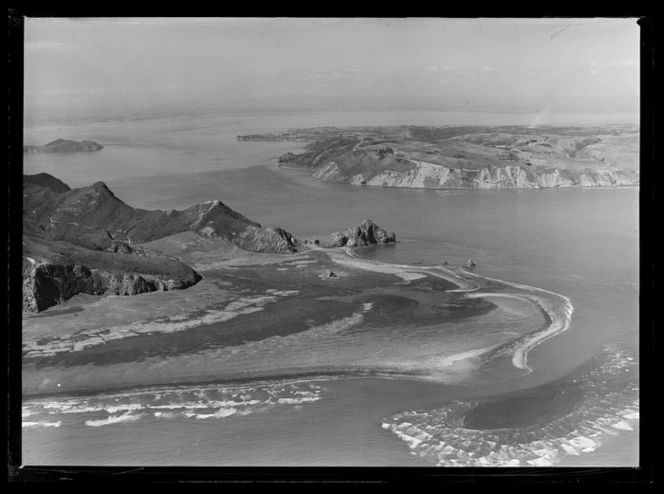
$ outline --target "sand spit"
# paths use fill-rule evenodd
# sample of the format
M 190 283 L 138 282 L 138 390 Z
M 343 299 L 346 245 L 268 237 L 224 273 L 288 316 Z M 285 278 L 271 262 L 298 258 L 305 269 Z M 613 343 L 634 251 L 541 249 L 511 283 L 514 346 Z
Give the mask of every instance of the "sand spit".
M 522 290 L 528 290 L 538 294 L 481 293 L 466 294 L 466 297 L 471 298 L 480 297 L 484 298 L 495 297 L 504 297 L 530 300 L 542 309 L 548 316 L 551 322 L 545 330 L 528 337 L 518 346 L 513 356 L 512 362 L 515 367 L 523 370 L 532 371 L 527 362 L 527 357 L 530 350 L 544 341 L 568 329 L 574 309 L 570 299 L 562 295 L 542 289 L 526 285 L 504 281 L 482 276 L 464 270 L 464 274 L 487 280 L 501 283 Z
M 448 291 L 455 293 L 465 293 L 465 298 L 509 298 L 528 301 L 533 303 L 546 313 L 550 321 L 549 326 L 545 329 L 527 337 L 516 347 L 511 363 L 518 369 L 533 372 L 527 362 L 527 355 L 530 350 L 547 339 L 568 329 L 574 308 L 569 298 L 546 290 L 522 284 L 509 282 L 479 275 L 460 268 L 455 271 L 441 266 L 427 266 L 423 267 L 398 264 L 390 264 L 363 258 L 350 248 L 344 248 L 342 252 L 338 250 L 324 250 L 333 261 L 345 266 L 372 271 L 397 275 L 406 281 L 418 279 L 426 275 L 438 277 L 457 285 L 458 289 Z M 479 292 L 481 285 L 463 278 L 462 276 L 495 282 L 518 290 L 522 293 L 488 292 Z M 466 359 L 479 357 L 486 352 L 479 351 L 467 352 Z M 459 356 L 447 360 L 451 362 L 462 360 Z

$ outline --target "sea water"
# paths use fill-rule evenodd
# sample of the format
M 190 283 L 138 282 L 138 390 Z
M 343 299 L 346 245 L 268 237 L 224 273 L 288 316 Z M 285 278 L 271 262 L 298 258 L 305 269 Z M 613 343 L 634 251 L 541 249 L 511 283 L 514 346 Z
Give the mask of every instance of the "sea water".
M 478 274 L 546 289 L 570 298 L 575 310 L 570 329 L 536 346 L 528 357 L 533 373 L 483 390 L 399 380 L 357 379 L 323 381 L 317 389 L 292 389 L 312 393 L 316 400 L 289 403 L 294 391 L 274 391 L 274 404 L 255 390 L 244 390 L 245 402 L 255 399 L 264 404 L 213 417 L 205 407 L 195 410 L 200 417 L 163 414 L 165 410 L 124 410 L 74 421 L 75 413 L 46 420 L 38 414 L 24 417 L 24 459 L 27 464 L 235 465 L 430 465 L 395 435 L 381 427 L 384 420 L 409 410 L 424 414 L 456 399 L 470 399 L 539 386 L 560 378 L 612 346 L 626 351 L 638 359 L 638 202 L 639 188 L 478 191 L 444 191 L 355 187 L 316 181 L 305 171 L 276 168 L 275 159 L 287 150 L 297 150 L 302 144 L 237 142 L 234 135 L 316 125 L 425 124 L 437 125 L 474 123 L 473 118 L 436 112 L 404 115 L 351 113 L 345 114 L 247 116 L 237 115 L 189 119 L 79 125 L 71 128 L 28 128 L 25 134 L 40 143 L 59 137 L 96 140 L 106 147 L 101 152 L 70 155 L 26 155 L 25 173 L 50 172 L 72 186 L 82 186 L 103 179 L 120 199 L 135 207 L 171 209 L 217 199 L 262 224 L 279 225 L 300 238 L 314 238 L 358 223 L 366 218 L 397 232 L 398 244 L 363 250 L 363 256 L 388 262 L 433 265 L 446 261 L 454 265 L 473 259 Z M 591 452 L 566 458 L 560 464 L 628 465 L 637 463 L 638 426 Z M 527 124 L 528 115 L 490 116 L 490 124 Z

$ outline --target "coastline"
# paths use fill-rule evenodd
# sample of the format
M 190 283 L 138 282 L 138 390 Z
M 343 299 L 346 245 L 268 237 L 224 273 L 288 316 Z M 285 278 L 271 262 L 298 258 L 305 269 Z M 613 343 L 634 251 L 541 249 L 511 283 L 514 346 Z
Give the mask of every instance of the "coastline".
M 499 280 L 475 274 L 464 270 L 467 275 L 481 277 L 488 280 L 500 282 L 518 288 L 525 288 L 543 292 L 563 299 L 564 303 L 564 313 L 563 317 L 556 313 L 553 308 L 543 303 L 543 298 L 536 298 L 535 301 L 548 316 L 551 322 L 550 326 L 546 331 L 542 331 L 530 337 L 526 336 L 526 339 L 522 345 L 517 348 L 512 360 L 514 367 L 532 372 L 534 370 L 528 366 L 527 360 L 528 352 L 544 341 L 565 331 L 569 328 L 574 308 L 569 298 L 562 295 L 539 288 L 521 284 Z M 485 294 L 484 296 L 502 296 L 497 294 L 489 295 Z M 470 296 L 481 296 L 481 294 L 467 295 Z
M 593 186 L 583 185 L 563 185 L 552 187 L 507 187 L 503 188 L 497 187 L 493 188 L 469 187 L 464 188 L 460 187 L 424 187 L 388 185 L 373 185 L 368 183 L 359 185 L 348 182 L 338 181 L 330 181 L 316 176 L 312 170 L 302 167 L 284 166 L 278 163 L 272 165 L 277 169 L 294 170 L 307 171 L 310 177 L 320 182 L 361 188 L 386 189 L 415 190 L 450 191 L 469 192 L 467 191 L 490 192 L 527 191 L 566 190 L 573 189 L 596 190 L 619 189 L 639 189 L 641 184 L 607 185 L 597 185 Z
M 381 266 L 384 270 L 386 265 L 407 272 L 406 270 L 424 272 L 431 275 L 441 277 L 458 285 L 458 290 L 448 290 L 452 292 L 465 293 L 465 298 L 487 298 L 498 297 L 528 300 L 536 305 L 547 315 L 550 322 L 546 330 L 540 331 L 533 335 L 526 335 L 520 338 L 525 340 L 515 349 L 512 359 L 512 363 L 515 368 L 532 372 L 532 368 L 528 365 L 527 358 L 529 351 L 544 341 L 568 329 L 570 325 L 574 308 L 569 298 L 562 295 L 539 288 L 517 283 L 509 282 L 472 273 L 462 268 L 458 268 L 464 275 L 479 278 L 513 287 L 521 290 L 542 292 L 561 299 L 565 302 L 561 312 L 553 304 L 547 303 L 543 297 L 505 293 L 491 293 L 487 292 L 477 293 L 481 288 L 479 284 L 474 283 L 475 287 L 468 287 L 468 281 L 454 276 L 454 272 L 442 266 L 417 267 L 413 266 L 381 263 L 363 258 L 352 248 L 345 248 L 346 255 L 355 259 L 366 261 L 365 268 L 371 270 L 371 267 Z M 484 353 L 468 356 L 462 360 L 479 357 L 491 352 L 495 348 L 489 348 Z M 448 276 L 430 271 L 434 269 L 445 272 Z M 460 359 L 449 357 L 454 361 Z
M 458 269 L 454 270 L 441 266 L 415 266 L 387 263 L 365 259 L 351 248 L 329 249 L 314 247 L 280 260 L 286 262 L 306 258 L 306 253 L 322 253 L 332 263 L 349 269 L 356 278 L 361 270 L 402 278 L 401 286 L 428 277 L 439 278 L 458 288 L 446 288 L 443 292 L 456 293 L 467 299 L 510 298 L 533 304 L 544 317 L 545 329 L 526 330 L 529 319 L 522 319 L 522 332 L 515 337 L 488 335 L 488 339 L 479 334 L 467 340 L 454 337 L 447 346 L 421 356 L 419 360 L 404 360 L 395 352 L 383 366 L 379 360 L 347 356 L 338 361 L 317 362 L 305 356 L 305 348 L 316 341 L 348 343 L 344 333 L 364 322 L 373 304 L 364 303 L 364 308 L 358 307 L 344 317 L 341 313 L 329 320 L 303 330 L 272 336 L 267 335 L 258 340 L 207 350 L 192 359 L 186 359 L 186 354 L 163 354 L 160 360 L 132 363 L 126 359 L 131 368 L 143 369 L 140 374 L 151 375 L 164 366 L 181 369 L 181 373 L 171 371 L 173 382 L 158 378 L 154 385 L 162 386 L 169 382 L 193 385 L 204 381 L 220 382 L 212 377 L 215 367 L 221 373 L 225 364 L 218 366 L 211 362 L 229 360 L 248 365 L 244 372 L 249 380 L 273 380 L 279 377 L 328 374 L 355 377 L 366 375 L 371 377 L 388 376 L 452 383 L 466 380 L 468 375 L 496 356 L 503 354 L 497 350 L 509 348 L 512 353 L 512 365 L 517 369 L 533 372 L 527 363 L 527 353 L 539 343 L 567 329 L 573 308 L 565 297 L 537 288 L 484 277 Z M 174 315 L 167 321 L 155 314 L 156 322 L 139 322 L 114 328 L 84 329 L 70 335 L 62 334 L 38 350 L 37 341 L 24 343 L 24 354 L 35 358 L 26 370 L 24 393 L 31 395 L 65 394 L 78 391 L 95 393 L 95 375 L 104 383 L 110 379 L 104 375 L 123 377 L 120 387 L 145 386 L 141 379 L 125 379 L 124 358 L 108 360 L 101 368 L 91 367 L 85 351 L 104 352 L 112 339 L 116 349 L 128 347 L 122 340 L 132 338 L 174 338 L 186 330 L 209 332 L 215 323 L 223 322 L 244 314 L 260 313 L 279 300 L 292 305 L 287 299 L 300 295 L 299 291 L 281 293 L 271 289 L 263 293 L 230 298 L 227 290 L 214 291 L 201 284 L 200 291 L 225 298 L 227 306 L 195 310 L 186 317 Z M 288 349 L 300 358 L 294 365 L 277 360 L 273 365 L 273 371 L 264 363 L 258 364 L 246 359 L 256 352 L 272 352 L 279 348 Z M 290 269 L 304 273 L 309 261 L 299 260 Z M 85 313 L 71 311 L 63 314 L 59 327 L 68 319 Z M 244 381 L 239 372 L 230 372 L 227 382 Z M 245 264 L 231 257 L 226 264 L 234 270 Z M 493 292 L 485 292 L 480 280 L 491 281 Z M 84 370 L 88 377 L 79 382 L 76 369 Z M 563 300 L 567 303 L 562 310 L 556 306 L 555 300 Z M 121 299 L 128 309 L 132 307 L 133 299 Z M 148 298 L 139 298 L 134 301 L 139 304 L 148 302 Z M 54 387 L 57 383 L 64 383 L 59 394 Z M 61 352 L 65 352 L 60 359 L 48 360 Z M 314 264 L 310 269 L 316 273 L 321 264 Z M 507 293 L 500 289 L 511 288 L 520 291 Z M 551 298 L 536 296 L 533 292 L 545 293 Z M 279 259 L 271 259 L 271 264 L 280 265 Z M 254 262 L 249 261 L 244 269 L 250 269 Z

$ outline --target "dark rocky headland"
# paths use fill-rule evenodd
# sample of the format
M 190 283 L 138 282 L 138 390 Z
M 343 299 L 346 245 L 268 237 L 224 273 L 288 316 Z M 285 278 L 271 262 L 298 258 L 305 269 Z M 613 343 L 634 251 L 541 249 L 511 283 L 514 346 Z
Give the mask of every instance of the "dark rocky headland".
M 74 189 L 50 174 L 24 175 L 23 258 L 23 311 L 39 312 L 81 293 L 93 295 L 132 295 L 149 292 L 185 289 L 201 281 L 202 276 L 177 257 L 146 246 L 150 242 L 173 237 L 187 232 L 201 239 L 215 240 L 251 253 L 290 254 L 313 247 L 309 242 L 302 242 L 282 228 L 262 225 L 245 217 L 218 200 L 201 203 L 181 211 L 165 211 L 136 209 L 124 203 L 102 182 Z M 359 246 L 396 241 L 394 233 L 384 230 L 369 220 L 365 220 L 361 225 L 333 234 L 320 247 Z
M 246 250 L 254 252 L 287 253 L 297 252 L 299 241 L 281 228 L 262 227 L 259 223 L 250 220 L 218 201 L 211 201 L 193 206 L 183 211 L 151 211 L 132 208 L 117 198 L 103 182 L 76 189 L 71 188 L 53 176 L 43 173 L 24 176 L 23 259 L 23 309 L 29 311 L 41 311 L 79 293 L 130 295 L 154 291 L 182 289 L 194 285 L 202 277 L 179 260 L 135 245 L 183 232 L 193 232 L 201 237 L 223 239 Z

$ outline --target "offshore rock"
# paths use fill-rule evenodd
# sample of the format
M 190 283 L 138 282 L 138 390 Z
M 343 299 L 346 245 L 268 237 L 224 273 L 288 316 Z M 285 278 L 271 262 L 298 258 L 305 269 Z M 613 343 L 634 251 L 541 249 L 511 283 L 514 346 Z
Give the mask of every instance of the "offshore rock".
M 327 245 L 330 247 L 355 247 L 396 242 L 396 236 L 394 232 L 382 228 L 371 220 L 367 219 L 360 224 L 350 228 L 344 232 L 336 232 L 331 234 L 328 238 Z

